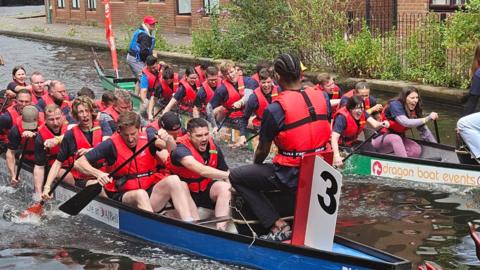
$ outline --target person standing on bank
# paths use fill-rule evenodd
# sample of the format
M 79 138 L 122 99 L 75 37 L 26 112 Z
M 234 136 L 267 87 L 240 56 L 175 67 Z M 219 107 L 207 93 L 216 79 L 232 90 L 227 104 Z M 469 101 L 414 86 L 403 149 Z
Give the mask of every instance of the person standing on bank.
M 153 32 L 156 28 L 157 21 L 154 17 L 150 16 L 145 16 L 143 20 L 143 24 L 135 31 L 131 40 L 130 43 L 126 60 L 131 70 L 135 77 L 139 78 L 142 74 L 142 70 L 145 66 L 146 61 L 147 57 L 153 54 L 153 50 L 155 46 L 155 36 Z
M 254 164 L 235 168 L 230 171 L 230 182 L 235 189 L 244 199 L 259 220 L 263 227 L 270 230 L 268 234 L 260 237 L 267 240 L 282 241 L 291 238 L 291 230 L 289 224 L 282 220 L 276 210 L 261 192 L 277 190 L 295 197 L 298 180 L 300 163 L 303 155 L 311 153 L 320 153 L 327 149 L 331 133 L 329 120 L 331 111 L 328 95 L 324 92 L 309 88 L 303 89 L 301 81 L 301 66 L 299 58 L 292 54 L 281 54 L 274 63 L 274 67 L 279 85 L 283 90 L 275 101 L 266 108 L 262 118 L 259 136 L 259 144 L 255 152 Z M 278 148 L 278 153 L 273 159 L 273 164 L 263 164 L 264 160 L 269 155 L 272 140 Z

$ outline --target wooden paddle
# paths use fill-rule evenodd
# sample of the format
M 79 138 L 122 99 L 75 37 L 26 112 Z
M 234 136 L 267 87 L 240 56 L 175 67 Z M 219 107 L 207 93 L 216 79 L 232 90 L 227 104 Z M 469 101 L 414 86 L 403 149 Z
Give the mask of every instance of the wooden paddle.
M 44 200 L 42 200 L 38 203 L 36 203 L 31 206 L 24 211 L 18 216 L 21 218 L 25 218 L 31 215 L 41 215 L 43 212 L 43 205 L 47 202 Z M 74 166 L 74 162 L 72 162 L 72 164 L 68 167 L 64 173 L 53 185 L 50 191 L 49 191 L 48 195 L 52 195 L 55 190 L 73 168 Z
M 59 209 L 64 212 L 70 215 L 76 215 L 94 199 L 102 190 L 102 186 L 97 182 L 96 184 L 90 185 L 86 187 L 81 191 L 60 206 Z M 127 164 L 139 154 L 153 143 L 158 139 L 155 137 L 142 147 L 129 158 L 126 160 L 119 166 L 114 170 L 108 174 L 110 178 L 114 176 L 121 168 Z
M 361 143 L 350 153 L 344 158 L 342 162 L 345 162 L 348 158 L 354 154 L 363 146 L 367 143 L 371 141 L 378 133 L 376 130 L 371 136 L 366 139 Z
M 433 120 L 434 124 L 435 131 L 437 142 L 438 143 L 440 144 L 441 143 L 439 134 L 439 130 L 437 120 Z

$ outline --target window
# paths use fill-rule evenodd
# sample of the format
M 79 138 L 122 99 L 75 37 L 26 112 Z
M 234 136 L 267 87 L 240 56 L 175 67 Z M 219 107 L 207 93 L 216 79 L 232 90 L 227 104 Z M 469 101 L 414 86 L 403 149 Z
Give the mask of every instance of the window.
M 87 0 L 87 9 L 91 11 L 97 10 L 96 9 L 96 0 Z
M 80 7 L 80 0 L 72 0 L 72 9 L 79 9 Z
M 467 0 L 430 0 L 430 10 L 435 11 L 441 11 L 439 12 L 446 11 L 453 11 L 459 8 L 465 4 Z
M 57 8 L 63 9 L 64 7 L 65 9 L 65 0 L 57 0 Z
M 212 14 L 210 13 L 214 12 L 218 11 L 219 4 L 219 0 L 203 0 L 204 5 L 203 6 L 205 14 L 205 15 Z
M 191 0 L 177 0 L 177 6 L 178 14 L 181 15 L 190 15 L 191 13 Z

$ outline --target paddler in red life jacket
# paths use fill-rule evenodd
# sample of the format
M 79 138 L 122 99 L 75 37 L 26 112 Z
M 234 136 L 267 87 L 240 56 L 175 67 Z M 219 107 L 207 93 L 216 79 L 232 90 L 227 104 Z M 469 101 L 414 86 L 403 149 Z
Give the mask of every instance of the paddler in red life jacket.
M 42 198 L 46 200 L 52 198 L 48 194 L 51 188 L 51 184 L 55 181 L 57 177 L 63 175 L 65 171 L 62 167 L 66 164 L 70 165 L 74 160 L 83 155 L 97 145 L 111 136 L 112 132 L 107 122 L 103 121 L 96 121 L 97 112 L 93 100 L 86 96 L 77 97 L 73 102 L 72 107 L 72 113 L 77 122 L 70 130 L 66 131 L 64 136 L 57 136 L 55 140 L 50 140 L 50 149 L 59 144 L 60 148 L 55 160 L 51 166 L 42 194 Z M 92 176 L 81 174 L 76 168 L 77 164 L 75 162 L 75 167 L 66 177 L 63 181 L 81 188 L 96 182 Z M 95 165 L 99 168 L 105 165 L 101 162 Z
M 205 73 L 208 66 L 204 64 L 200 64 L 200 65 L 195 66 L 195 68 L 194 68 L 197 75 L 197 86 L 200 87 L 206 80 L 206 75 Z
M 352 147 L 359 143 L 357 139 L 359 135 L 363 132 L 366 123 L 374 129 L 377 129 L 381 127 L 388 127 L 389 125 L 388 121 L 378 122 L 365 111 L 362 97 L 358 96 L 353 96 L 348 99 L 347 104 L 336 112 L 333 117 L 333 129 L 331 138 L 331 142 L 333 153 L 333 165 L 337 167 L 343 167 L 343 161 L 341 155 L 340 157 L 339 145 L 345 147 Z
M 283 90 L 279 95 L 277 100 L 273 102 L 265 109 L 259 135 L 259 144 L 255 152 L 254 164 L 231 169 L 230 174 L 230 182 L 237 192 L 244 198 L 247 205 L 251 208 L 263 227 L 270 230 L 270 233 L 261 237 L 266 240 L 283 241 L 291 238 L 291 230 L 289 224 L 283 220 L 262 193 L 264 191 L 280 190 L 294 197 L 298 182 L 299 168 L 303 155 L 310 154 L 321 154 L 329 150 L 328 144 L 331 134 L 330 124 L 328 120 L 331 110 L 328 95 L 313 88 L 303 88 L 301 81 L 301 66 L 299 58 L 292 54 L 282 54 L 274 61 L 274 68 L 277 75 L 279 85 Z M 270 152 L 272 140 L 278 148 L 278 152 L 273 159 L 273 163 L 263 163 Z
M 114 101 L 114 96 L 113 91 L 106 91 L 102 94 L 101 99 L 102 100 L 95 100 L 95 103 L 99 112 L 103 112 L 104 111 L 109 107 L 113 105 Z
M 37 105 L 40 100 L 43 100 L 43 96 L 47 94 L 46 85 L 50 85 L 50 81 L 45 81 L 42 74 L 36 71 L 31 74 L 30 78 L 31 86 L 30 88 L 32 96 L 32 104 Z
M 25 68 L 22 66 L 15 66 L 12 71 L 12 80 L 7 86 L 6 96 L 10 99 L 14 99 L 19 90 L 24 89 L 28 87 L 28 83 L 26 81 L 27 77 Z
M 194 102 L 194 106 L 192 114 L 194 118 L 200 117 L 200 113 L 205 111 L 207 105 L 213 97 L 216 90 L 221 84 L 221 80 L 218 75 L 218 68 L 215 66 L 208 66 L 205 72 L 206 76 L 206 80 L 202 84 L 202 85 L 197 92 L 196 97 Z
M 153 96 L 151 96 L 148 104 L 147 113 L 149 120 L 153 120 L 153 116 L 154 116 L 156 112 L 155 110 L 155 106 L 160 106 L 162 107 L 167 104 L 171 99 L 173 95 L 177 90 L 180 84 L 180 77 L 178 73 L 174 72 L 173 67 L 167 66 L 164 70 L 162 76 L 159 87 L 154 92 Z
M 177 146 L 173 151 L 167 163 L 167 168 L 174 174 L 178 175 L 182 181 L 187 183 L 192 197 L 197 207 L 203 207 L 211 209 L 215 209 L 215 217 L 229 216 L 229 205 L 231 197 L 228 168 L 221 150 L 214 142 L 210 134 L 208 122 L 200 118 L 192 118 L 187 124 L 187 134 L 181 137 L 177 138 Z M 223 222 L 216 224 L 217 229 L 225 230 L 227 223 Z
M 109 107 L 105 110 L 99 114 L 99 121 L 105 121 L 109 124 L 112 131 L 114 132 L 117 130 L 117 126 L 118 118 L 120 113 L 126 111 L 132 111 L 132 102 L 130 94 L 126 91 L 121 89 L 116 89 L 114 92 L 114 100 L 113 105 Z
M 349 97 L 354 96 L 361 96 L 364 100 L 364 105 L 365 109 L 369 115 L 372 115 L 376 120 L 380 120 L 379 114 L 383 108 L 382 104 L 377 104 L 376 98 L 370 94 L 370 89 L 369 84 L 365 81 L 361 81 L 355 84 L 355 89 L 351 90 L 343 95 L 340 101 L 339 107 L 345 106 L 347 102 Z
M 161 77 L 162 77 L 161 66 L 159 66 L 157 57 L 151 55 L 146 58 L 146 66 L 142 70 L 142 74 L 140 78 L 140 97 L 142 101 L 145 105 L 145 109 L 148 105 L 148 101 L 153 94 L 160 85 Z
M 65 85 L 61 82 L 57 80 L 52 80 L 49 85 L 48 92 L 43 98 L 43 99 L 38 101 L 37 106 L 40 112 L 43 112 L 46 106 L 50 104 L 55 104 L 59 106 L 62 112 L 66 119 L 70 123 L 74 123 L 75 119 L 72 118 L 71 113 L 71 105 L 66 89 Z
M 179 109 L 186 112 L 192 112 L 193 108 L 193 104 L 196 98 L 197 91 L 197 87 L 196 83 L 198 76 L 194 68 L 188 67 L 185 71 L 185 75 L 180 82 L 180 85 L 175 93 L 166 106 L 162 113 L 162 114 L 172 110 L 178 103 L 179 105 Z
M 6 156 L 7 169 L 10 175 L 11 185 L 16 187 L 21 179 L 16 179 L 16 169 L 15 152 L 18 150 L 25 154 L 24 161 L 33 162 L 35 158 L 34 154 L 35 138 L 39 125 L 44 124 L 39 122 L 39 113 L 37 108 L 31 104 L 23 108 L 22 112 L 22 116 L 16 119 L 17 123 L 12 128 L 8 136 L 8 140 Z
M 406 137 L 406 132 L 412 128 L 417 128 L 422 139 L 431 142 L 437 142 L 426 124 L 428 121 L 438 119 L 438 114 L 434 112 L 430 113 L 427 117 L 423 117 L 423 111 L 421 99 L 417 89 L 411 85 L 403 88 L 397 99 L 388 102 L 381 114 L 382 120 L 387 120 L 389 123 L 389 127 L 382 130 L 382 135 L 372 140 L 372 144 L 376 151 L 380 153 L 392 153 L 396 156 L 401 157 L 413 157 L 418 158 L 421 154 L 421 147 L 418 143 Z
M 239 76 L 233 61 L 228 60 L 220 63 L 220 70 L 224 77 L 224 79 L 221 86 L 217 88 L 212 99 L 208 104 L 206 109 L 207 113 L 207 117 L 213 128 L 213 133 L 216 134 L 217 128 L 217 121 L 221 121 L 228 115 L 229 118 L 237 121 L 243 116 L 243 112 L 241 110 L 249 96 L 259 85 L 249 77 L 243 76 Z
M 156 120 L 152 121 L 146 128 L 146 132 L 149 138 L 151 138 L 161 130 L 163 129 L 165 131 L 175 140 L 179 137 L 183 136 L 187 133 L 185 129 L 181 126 L 181 122 L 179 117 L 176 113 L 172 112 L 167 112 L 160 117 Z M 157 151 L 157 156 L 162 163 L 165 164 L 168 158 L 171 151 L 166 151 L 168 150 L 165 149 Z M 159 145 L 157 145 L 157 149 L 163 148 Z
M 335 112 L 336 111 L 341 98 L 343 94 L 339 86 L 335 84 L 335 83 L 332 76 L 328 73 L 320 73 L 317 77 L 318 84 L 316 86 L 317 89 L 321 91 L 325 91 L 329 95 L 330 101 L 332 107 L 332 111 Z
M 277 99 L 279 94 L 279 90 L 277 86 L 273 84 L 271 73 L 265 68 L 259 72 L 260 85 L 249 98 L 245 107 L 244 112 L 242 119 L 239 124 L 240 131 L 241 137 L 240 135 L 239 141 L 232 147 L 239 147 L 244 145 L 246 141 L 247 128 L 254 129 L 259 129 L 262 119 L 263 113 L 267 106 Z M 250 117 L 253 113 L 255 117 Z
M 263 69 L 267 69 L 268 72 L 272 74 L 273 74 L 273 66 L 271 61 L 267 60 L 261 60 L 257 63 L 255 72 L 251 77 L 251 79 L 255 80 L 260 86 L 260 71 Z
M 8 142 L 7 136 L 13 126 L 17 123 L 17 119 L 21 116 L 23 109 L 26 106 L 31 105 L 31 95 L 30 91 L 26 89 L 22 89 L 17 93 L 15 101 L 15 105 L 8 108 L 6 112 L 0 115 L 0 141 L 6 143 Z
M 55 104 L 50 104 L 45 107 L 45 123 L 39 127 L 38 134 L 35 139 L 35 164 L 33 172 L 34 190 L 34 201 L 40 201 L 41 197 L 44 180 L 46 178 L 45 171 L 45 166 L 52 166 L 60 149 L 58 142 L 62 140 L 63 136 L 67 130 L 68 123 L 62 113 L 59 107 Z M 64 162 L 63 167 L 68 167 L 68 162 Z M 73 183 L 73 179 L 67 179 L 67 182 Z
M 127 111 L 120 114 L 118 124 L 118 131 L 108 140 L 100 144 L 78 160 L 78 166 L 83 173 L 95 176 L 106 192 L 108 197 L 131 206 L 150 212 L 157 212 L 163 209 L 166 203 L 171 199 L 182 220 L 191 221 L 198 219 L 198 213 L 187 187 L 176 175 L 169 175 L 164 172 L 156 172 L 157 161 L 155 157 L 157 149 L 154 143 L 135 157 L 130 163 L 122 167 L 117 174 L 110 178 L 108 174 L 89 165 L 99 160 L 105 160 L 107 165 L 106 171 L 110 172 L 116 169 L 149 141 L 146 135 L 140 131 L 141 118 L 137 113 Z M 170 140 L 167 133 L 162 133 L 157 140 L 166 141 Z

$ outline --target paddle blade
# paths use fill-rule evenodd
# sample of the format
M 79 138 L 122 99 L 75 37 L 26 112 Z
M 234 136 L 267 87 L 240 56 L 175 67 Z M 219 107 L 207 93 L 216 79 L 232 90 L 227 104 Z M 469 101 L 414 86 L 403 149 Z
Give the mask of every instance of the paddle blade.
M 43 212 L 43 204 L 39 202 L 34 204 L 28 208 L 18 216 L 21 218 L 25 218 L 32 215 L 41 215 Z
M 97 184 L 90 185 L 86 187 L 81 191 L 60 206 L 59 209 L 64 212 L 70 215 L 76 215 L 85 207 L 101 192 L 102 188 L 100 184 L 96 183 Z

